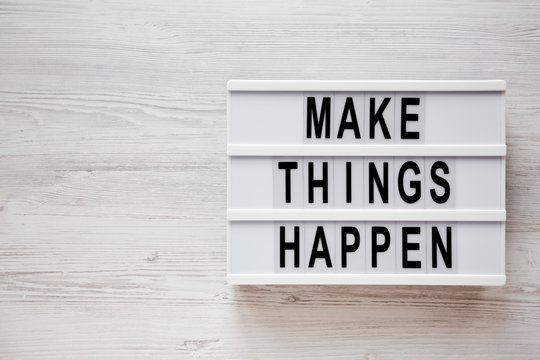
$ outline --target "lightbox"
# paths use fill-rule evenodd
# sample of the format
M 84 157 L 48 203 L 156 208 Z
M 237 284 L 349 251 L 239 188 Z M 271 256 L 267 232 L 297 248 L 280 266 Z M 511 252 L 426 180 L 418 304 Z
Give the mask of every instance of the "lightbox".
M 228 82 L 228 132 L 227 279 L 230 284 L 403 284 L 442 285 L 501 285 L 505 283 L 505 81 L 253 81 L 233 80 Z

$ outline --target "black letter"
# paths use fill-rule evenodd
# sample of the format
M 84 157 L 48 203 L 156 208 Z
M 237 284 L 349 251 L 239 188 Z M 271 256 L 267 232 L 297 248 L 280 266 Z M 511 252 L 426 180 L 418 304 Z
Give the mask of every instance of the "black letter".
M 374 162 L 370 162 L 368 167 L 369 173 L 369 203 L 374 203 L 374 190 L 373 183 L 376 182 L 377 187 L 383 203 L 388 203 L 388 191 L 389 193 L 388 184 L 388 162 L 383 162 L 383 182 L 380 178 L 376 167 Z
M 372 229 L 372 267 L 375 268 L 377 267 L 377 252 L 383 252 L 387 251 L 390 245 L 390 234 L 389 230 L 385 227 L 374 226 Z M 384 235 L 384 240 L 383 244 L 379 245 L 377 243 L 377 235 Z
M 448 268 L 452 268 L 452 248 L 451 227 L 447 225 L 446 229 L 447 247 L 445 250 L 440 233 L 435 225 L 432 229 L 432 264 L 433 268 L 437 268 L 437 260 L 436 247 L 438 247 L 446 267 Z
M 448 181 L 442 177 L 438 176 L 435 172 L 439 169 L 442 169 L 444 174 L 449 174 L 449 170 L 448 166 L 445 162 L 441 161 L 436 161 L 433 165 L 431 169 L 431 177 L 434 183 L 442 187 L 443 187 L 444 191 L 443 195 L 439 196 L 434 189 L 430 189 L 431 196 L 434 201 L 439 204 L 445 203 L 449 199 L 450 193 L 450 187 Z
M 347 97 L 346 100 L 337 136 L 337 138 L 343 138 L 343 133 L 345 129 L 353 129 L 355 137 L 357 139 L 361 138 L 355 111 L 353 99 L 352 97 Z M 351 122 L 346 122 L 347 118 L 347 113 L 351 113 Z
M 300 266 L 300 242 L 299 235 L 300 227 L 295 225 L 294 230 L 294 242 L 285 242 L 285 226 L 280 226 L 280 268 L 285 268 L 285 250 L 294 250 L 294 267 L 297 268 Z
M 415 190 L 414 195 L 408 195 L 405 191 L 403 185 L 404 176 L 406 171 L 410 169 L 417 175 L 420 173 L 420 169 L 416 163 L 412 161 L 407 161 L 401 166 L 398 176 L 398 187 L 399 193 L 401 197 L 406 203 L 411 204 L 417 202 L 421 197 L 421 184 L 419 180 L 411 181 L 409 186 Z
M 290 203 L 291 201 L 291 169 L 297 169 L 298 167 L 298 163 L 296 162 L 278 162 L 278 169 L 285 170 L 285 177 L 286 199 L 286 203 Z
M 347 203 L 351 203 L 352 199 L 351 178 L 351 162 L 346 162 L 346 201 Z
M 385 139 L 390 139 L 391 137 L 385 122 L 383 115 L 384 111 L 391 99 L 392 98 L 385 98 L 379 108 L 374 113 L 375 103 L 375 98 L 370 98 L 370 139 L 374 139 L 375 133 L 375 125 L 379 122 Z
M 359 248 L 360 242 L 360 233 L 356 227 L 352 227 L 344 226 L 341 230 L 341 257 L 342 267 L 345 268 L 347 267 L 347 252 L 355 252 Z M 350 245 L 347 244 L 347 234 L 353 235 L 355 241 Z
M 416 235 L 420 234 L 420 227 L 402 227 L 402 256 L 403 268 L 421 268 L 421 261 L 408 261 L 408 250 L 420 250 L 420 243 L 408 243 L 408 235 Z
M 401 139 L 419 139 L 419 132 L 408 132 L 406 129 L 406 125 L 407 121 L 418 121 L 418 114 L 407 114 L 407 105 L 420 105 L 420 98 L 402 98 L 401 111 Z
M 308 175 L 309 197 L 309 203 L 314 203 L 314 187 L 322 187 L 323 195 L 323 203 L 328 203 L 328 162 L 322 162 L 323 171 L 322 180 L 314 180 L 313 169 L 313 162 L 308 162 Z
M 316 138 L 321 138 L 322 134 L 323 125 L 325 125 L 325 138 L 330 138 L 330 117 L 331 97 L 325 97 L 322 99 L 322 103 L 320 116 L 317 116 L 316 102 L 315 97 L 307 97 L 307 138 L 312 138 L 312 120 L 315 126 L 315 134 Z
M 310 268 L 314 267 L 315 260 L 318 258 L 324 258 L 328 268 L 332 268 L 332 265 L 328 248 L 324 232 L 323 226 L 318 226 L 316 232 L 312 250 L 309 263 Z M 322 245 L 322 250 L 319 251 L 318 249 L 319 241 Z

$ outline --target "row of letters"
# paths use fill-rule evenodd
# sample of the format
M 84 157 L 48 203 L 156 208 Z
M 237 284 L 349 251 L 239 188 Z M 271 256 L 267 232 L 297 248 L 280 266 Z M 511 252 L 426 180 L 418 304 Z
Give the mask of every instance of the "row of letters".
M 432 158 L 367 158 L 353 157 L 351 158 L 274 158 L 273 172 L 274 206 L 278 208 L 326 207 L 343 208 L 383 207 L 390 208 L 394 207 L 445 208 L 455 206 L 455 158 L 436 159 Z
M 380 142 L 388 143 L 397 142 L 401 143 L 422 142 L 424 127 L 424 97 L 416 95 L 373 94 L 367 95 L 362 93 L 350 94 L 341 94 L 337 93 L 333 95 L 307 96 L 304 99 L 304 122 L 305 142 L 329 142 L 338 143 L 343 142 L 347 143 Z
M 332 222 L 316 223 L 276 223 L 274 228 L 275 250 L 275 268 L 277 272 L 334 272 L 381 272 L 385 273 L 398 272 L 455 272 L 457 267 L 455 259 L 457 239 L 456 223 L 429 223 L 419 222 L 407 223 L 385 222 L 363 223 L 336 223 Z

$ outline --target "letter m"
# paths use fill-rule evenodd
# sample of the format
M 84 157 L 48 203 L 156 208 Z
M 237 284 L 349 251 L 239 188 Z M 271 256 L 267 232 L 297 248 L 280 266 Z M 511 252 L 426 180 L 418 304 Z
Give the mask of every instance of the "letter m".
M 316 139 L 322 137 L 323 126 L 324 127 L 325 133 L 324 137 L 328 139 L 330 138 L 330 121 L 331 101 L 331 97 L 323 97 L 320 112 L 318 116 L 317 111 L 317 106 L 315 97 L 307 97 L 307 117 L 306 115 L 307 123 L 307 138 L 312 138 L 312 129 L 314 126 L 315 134 Z

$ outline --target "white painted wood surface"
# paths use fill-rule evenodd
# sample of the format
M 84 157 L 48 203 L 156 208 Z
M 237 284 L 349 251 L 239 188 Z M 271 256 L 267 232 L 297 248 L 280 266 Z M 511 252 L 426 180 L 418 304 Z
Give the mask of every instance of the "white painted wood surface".
M 466 358 L 495 359 L 532 359 L 540 357 L 540 123 L 540 3 L 536 1 L 256 1 L 33 1 L 0 2 L 0 359 L 177 359 L 182 358 L 431 359 Z M 507 80 L 507 285 L 503 287 L 281 286 L 232 286 L 225 284 L 226 260 L 225 223 L 226 197 L 226 81 L 230 79 L 503 79 Z

